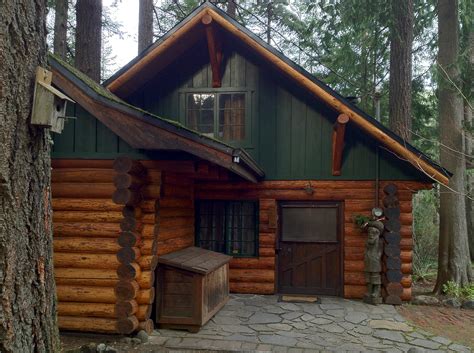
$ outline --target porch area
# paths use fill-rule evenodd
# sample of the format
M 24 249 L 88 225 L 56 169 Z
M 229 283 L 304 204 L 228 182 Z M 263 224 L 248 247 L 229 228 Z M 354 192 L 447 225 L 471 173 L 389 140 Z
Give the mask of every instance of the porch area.
M 377 351 L 404 352 L 413 347 L 428 351 L 470 351 L 469 348 L 458 345 L 443 337 L 436 336 L 413 327 L 402 317 L 392 305 L 372 306 L 359 301 L 333 297 L 322 297 L 320 304 L 308 303 L 296 303 L 280 302 L 278 295 L 233 294 L 223 309 L 196 334 L 173 330 L 155 330 L 150 337 L 149 342 L 142 346 L 144 352 L 154 352 L 158 347 L 172 350 L 197 349 L 236 351 L 291 352 L 339 351 Z

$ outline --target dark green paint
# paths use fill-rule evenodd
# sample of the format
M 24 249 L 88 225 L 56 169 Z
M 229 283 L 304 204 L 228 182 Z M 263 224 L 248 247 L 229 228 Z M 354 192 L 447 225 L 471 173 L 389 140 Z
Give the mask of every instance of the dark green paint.
M 223 65 L 222 88 L 212 89 L 212 72 L 209 64 L 206 43 L 202 42 L 193 47 L 163 73 L 153 79 L 139 91 L 129 98 L 130 103 L 163 117 L 185 123 L 185 96 L 187 92 L 245 91 L 247 95 L 248 113 L 250 117 L 250 136 L 237 147 L 244 147 L 265 171 L 267 180 L 329 179 L 340 180 L 363 180 L 374 179 L 376 175 L 376 142 L 351 123 L 347 125 L 343 158 L 342 175 L 338 177 L 332 176 L 332 132 L 337 113 L 270 69 L 268 63 L 263 64 L 244 49 L 237 47 L 235 52 L 225 54 Z M 149 154 L 133 149 L 85 111 L 78 107 L 76 113 L 78 120 L 67 123 L 64 133 L 56 136 L 53 157 L 84 158 L 114 158 L 121 153 L 127 153 L 142 158 L 149 158 Z M 427 180 L 424 176 L 413 167 L 380 147 L 380 179 Z

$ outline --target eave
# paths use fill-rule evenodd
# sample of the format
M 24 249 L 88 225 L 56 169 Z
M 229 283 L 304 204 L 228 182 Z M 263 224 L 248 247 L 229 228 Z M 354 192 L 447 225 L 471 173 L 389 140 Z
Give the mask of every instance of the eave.
M 105 82 L 106 87 L 121 96 L 125 96 L 130 93 L 143 83 L 143 73 L 148 70 L 153 70 L 154 73 L 166 66 L 172 51 L 176 55 L 183 51 L 183 45 L 192 43 L 199 34 L 204 35 L 202 21 L 203 16 L 210 16 L 215 24 L 245 44 L 267 62 L 275 69 L 281 72 L 289 79 L 310 93 L 317 99 L 322 101 L 340 114 L 346 114 L 352 123 L 356 125 L 364 132 L 386 147 L 399 158 L 406 161 L 429 177 L 443 184 L 448 184 L 451 173 L 439 165 L 413 146 L 364 112 L 312 75 L 269 45 L 212 4 L 205 2 L 163 37 Z
M 205 137 L 174 122 L 159 118 L 142 110 L 127 104 L 109 93 L 101 94 L 96 90 L 105 89 L 99 86 L 95 89 L 65 65 L 50 55 L 50 63 L 53 74 L 53 83 L 66 94 L 73 99 L 87 111 L 95 117 L 121 138 L 134 148 L 148 150 L 174 150 L 183 151 L 231 171 L 248 181 L 255 182 L 264 176 L 263 172 L 246 152 L 232 147 L 218 141 Z M 245 154 L 245 158 L 235 163 L 233 157 L 237 154 Z

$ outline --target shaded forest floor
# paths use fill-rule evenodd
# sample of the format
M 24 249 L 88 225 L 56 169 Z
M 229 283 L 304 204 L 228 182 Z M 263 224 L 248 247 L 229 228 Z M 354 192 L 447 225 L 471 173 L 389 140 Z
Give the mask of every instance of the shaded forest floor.
M 397 308 L 399 313 L 416 326 L 433 334 L 446 337 L 452 340 L 466 345 L 474 349 L 474 311 L 470 310 L 447 307 L 418 305 L 407 304 Z M 426 276 L 425 280 L 419 281 L 414 283 L 413 290 L 413 295 L 430 295 L 435 285 L 437 272 L 436 274 L 436 268 L 430 275 Z

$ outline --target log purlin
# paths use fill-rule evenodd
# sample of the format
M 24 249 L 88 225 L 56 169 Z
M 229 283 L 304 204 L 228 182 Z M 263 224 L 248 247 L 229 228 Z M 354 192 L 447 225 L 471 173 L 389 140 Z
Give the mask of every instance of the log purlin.
M 362 298 L 366 290 L 364 271 L 364 257 L 366 234 L 357 227 L 353 217 L 358 214 L 370 215 L 375 202 L 375 181 L 311 181 L 311 185 L 315 191 L 311 196 L 304 190 L 309 181 L 265 181 L 258 184 L 242 183 L 216 183 L 202 182 L 196 183 L 195 192 L 195 199 L 248 200 L 258 200 L 260 205 L 259 220 L 259 256 L 255 258 L 234 258 L 230 263 L 230 288 L 232 292 L 243 293 L 249 293 L 272 294 L 276 292 L 275 283 L 275 242 L 278 235 L 277 224 L 278 226 L 277 213 L 278 201 L 324 201 L 331 200 L 344 202 L 343 268 L 344 282 L 344 297 L 358 299 Z M 379 201 L 383 199 L 383 187 L 391 182 L 399 187 L 401 230 L 401 268 L 403 275 L 402 284 L 403 288 L 402 299 L 408 301 L 411 297 L 411 277 L 413 244 L 412 233 L 412 194 L 418 190 L 431 188 L 431 184 L 409 181 L 382 181 L 380 185 Z

